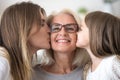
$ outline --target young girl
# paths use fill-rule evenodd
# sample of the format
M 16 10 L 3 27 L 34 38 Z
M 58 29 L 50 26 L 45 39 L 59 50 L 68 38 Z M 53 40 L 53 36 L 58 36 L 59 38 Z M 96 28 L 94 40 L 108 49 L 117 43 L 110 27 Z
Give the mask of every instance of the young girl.
M 91 62 L 88 63 L 85 68 L 85 79 L 88 80 L 120 80 L 120 19 L 108 13 L 97 11 L 95 12 L 89 13 L 85 18 L 85 19 L 82 23 L 80 29 L 78 33 L 78 39 L 76 45 L 81 48 L 85 48 L 88 52 L 91 58 Z

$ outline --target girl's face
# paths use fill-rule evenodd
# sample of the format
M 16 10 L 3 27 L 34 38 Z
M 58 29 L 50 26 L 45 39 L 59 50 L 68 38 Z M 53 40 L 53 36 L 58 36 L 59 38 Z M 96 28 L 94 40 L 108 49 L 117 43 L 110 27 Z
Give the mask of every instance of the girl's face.
M 67 52 L 67 53 L 72 51 L 76 49 L 76 31 L 73 30 L 76 28 L 76 22 L 73 17 L 67 14 L 57 14 L 59 15 L 55 16 L 52 22 L 51 28 L 52 26 L 51 30 L 52 28 L 53 32 L 51 32 L 51 44 L 54 51 L 59 52 Z
M 41 13 L 41 18 L 42 20 L 41 25 L 33 24 L 33 26 L 30 32 L 28 39 L 28 41 L 33 50 L 35 50 L 35 51 L 39 49 L 49 49 L 50 48 L 50 44 L 49 43 L 50 39 L 49 35 L 50 31 L 46 23 L 45 15 L 44 17 Z M 39 26 L 39 27 L 38 28 L 38 26 Z
M 84 21 L 82 21 L 80 28 L 80 29 L 77 34 L 77 41 L 76 46 L 80 48 L 85 48 L 89 47 L 89 30 Z

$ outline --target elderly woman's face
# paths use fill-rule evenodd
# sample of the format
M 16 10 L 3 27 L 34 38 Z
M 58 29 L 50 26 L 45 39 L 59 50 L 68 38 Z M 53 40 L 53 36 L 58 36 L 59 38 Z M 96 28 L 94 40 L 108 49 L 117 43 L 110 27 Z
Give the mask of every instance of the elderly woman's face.
M 57 14 L 59 15 L 55 16 L 50 27 L 51 27 L 51 44 L 54 51 L 59 52 L 70 52 L 74 50 L 75 50 L 76 46 L 76 36 L 77 24 L 73 17 L 67 14 Z

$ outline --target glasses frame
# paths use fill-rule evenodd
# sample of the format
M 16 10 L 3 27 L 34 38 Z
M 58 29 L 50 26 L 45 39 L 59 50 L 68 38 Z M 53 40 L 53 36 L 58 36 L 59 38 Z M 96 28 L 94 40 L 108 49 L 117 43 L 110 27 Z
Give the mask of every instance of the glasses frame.
M 64 25 L 57 23 L 52 24 L 50 25 L 50 29 L 51 33 L 55 33 L 60 32 L 63 27 L 64 27 L 64 30 L 69 33 L 73 33 L 78 31 L 79 29 L 78 24 L 77 23 L 73 23 L 65 24 Z M 71 31 L 67 31 L 66 25 L 67 27 L 69 24 L 70 26 L 73 25 L 74 25 L 75 29 L 76 30 L 69 32 Z M 57 25 L 59 25 L 58 29 L 59 27 L 59 30 L 58 31 L 54 31 L 52 30 L 52 26 L 56 24 Z

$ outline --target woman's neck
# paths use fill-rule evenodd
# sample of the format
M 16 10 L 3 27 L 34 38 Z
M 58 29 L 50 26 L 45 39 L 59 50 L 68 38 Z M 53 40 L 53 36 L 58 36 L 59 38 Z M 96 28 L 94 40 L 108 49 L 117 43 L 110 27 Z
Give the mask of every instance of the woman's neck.
M 51 65 L 50 71 L 49 69 L 48 71 L 50 72 L 60 74 L 66 74 L 71 72 L 71 71 L 76 67 L 72 65 L 73 60 L 74 56 L 74 53 L 54 53 L 55 63 L 56 64 Z

